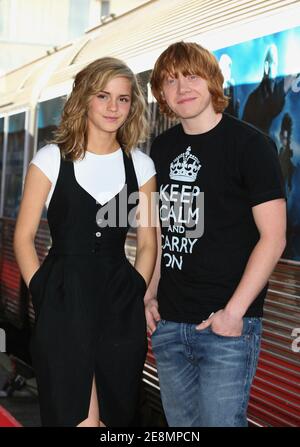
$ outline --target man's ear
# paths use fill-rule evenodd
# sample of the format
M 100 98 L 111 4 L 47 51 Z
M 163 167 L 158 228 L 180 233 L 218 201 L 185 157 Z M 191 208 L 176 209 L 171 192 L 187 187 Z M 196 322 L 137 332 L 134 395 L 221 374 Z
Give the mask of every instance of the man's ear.
M 165 102 L 165 97 L 163 91 L 161 90 L 160 93 L 161 97 Z

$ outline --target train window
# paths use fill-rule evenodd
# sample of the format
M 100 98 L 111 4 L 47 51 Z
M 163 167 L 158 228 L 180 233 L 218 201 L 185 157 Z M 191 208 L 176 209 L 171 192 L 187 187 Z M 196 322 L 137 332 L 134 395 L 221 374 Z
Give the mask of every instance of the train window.
M 142 148 L 146 153 L 150 153 L 150 147 L 151 143 L 155 137 L 159 134 L 163 132 L 172 126 L 178 123 L 178 121 L 173 120 L 164 115 L 160 112 L 159 107 L 155 99 L 152 95 L 150 85 L 150 81 L 151 69 L 143 72 L 138 73 L 138 78 L 148 104 L 148 108 L 150 120 L 150 139 L 147 140 L 147 143 L 142 146 Z
M 38 124 L 38 133 L 37 148 L 39 149 L 49 142 L 53 137 L 53 132 L 57 127 L 60 121 L 61 115 L 67 96 L 66 95 L 59 97 L 55 98 L 38 103 L 38 118 L 37 116 Z
M 22 192 L 23 164 L 24 160 L 25 132 L 25 111 L 9 117 L 8 133 L 7 150 L 5 171 L 4 192 L 5 190 L 4 205 L 4 216 L 14 218 L 18 215 L 17 214 L 21 198 Z
M 102 0 L 101 3 L 101 17 L 104 17 L 109 15 L 110 11 L 110 1 L 108 1 Z

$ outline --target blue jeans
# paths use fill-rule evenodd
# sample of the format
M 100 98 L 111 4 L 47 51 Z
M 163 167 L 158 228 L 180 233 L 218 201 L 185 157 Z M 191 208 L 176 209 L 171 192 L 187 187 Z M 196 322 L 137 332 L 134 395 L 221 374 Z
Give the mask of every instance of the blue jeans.
M 156 359 L 160 384 L 162 401 L 169 427 L 247 427 L 247 408 L 251 385 L 255 372 L 260 348 L 261 328 L 261 318 L 243 318 L 243 328 L 242 335 L 238 337 L 231 337 L 218 335 L 211 331 L 211 327 L 200 331 L 196 330 L 196 324 L 179 323 L 163 320 L 159 321 L 156 329 L 152 335 L 152 347 Z

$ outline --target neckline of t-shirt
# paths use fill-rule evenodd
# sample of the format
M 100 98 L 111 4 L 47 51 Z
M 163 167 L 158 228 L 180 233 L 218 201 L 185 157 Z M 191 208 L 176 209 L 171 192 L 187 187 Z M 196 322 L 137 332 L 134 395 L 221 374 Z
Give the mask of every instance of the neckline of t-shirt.
M 225 114 L 222 114 L 222 117 L 220 121 L 212 128 L 206 132 L 201 133 L 197 134 L 189 134 L 185 132 L 183 127 L 181 123 L 179 125 L 180 130 L 183 135 L 188 138 L 203 138 L 212 136 L 218 132 L 223 126 L 225 122 L 226 118 Z
M 107 159 L 108 158 L 112 158 L 118 156 L 122 151 L 121 147 L 118 148 L 118 149 L 110 153 L 106 154 L 97 154 L 93 152 L 85 150 L 87 151 L 85 153 L 88 157 L 93 158 L 99 158 L 103 159 L 103 158 Z

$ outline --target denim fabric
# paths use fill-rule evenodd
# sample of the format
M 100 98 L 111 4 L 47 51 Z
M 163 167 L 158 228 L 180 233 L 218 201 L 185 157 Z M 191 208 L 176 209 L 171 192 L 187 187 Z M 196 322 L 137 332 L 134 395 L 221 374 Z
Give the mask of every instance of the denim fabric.
M 260 318 L 247 318 L 243 318 L 243 328 L 242 335 L 237 337 L 222 336 L 214 333 L 210 327 L 204 330 L 198 331 L 195 324 L 179 323 L 163 320 L 159 321 L 156 329 L 152 335 L 152 346 L 157 364 L 163 405 L 169 426 L 174 427 L 247 427 L 247 408 L 251 384 L 255 373 L 260 348 L 261 330 L 262 323 Z

